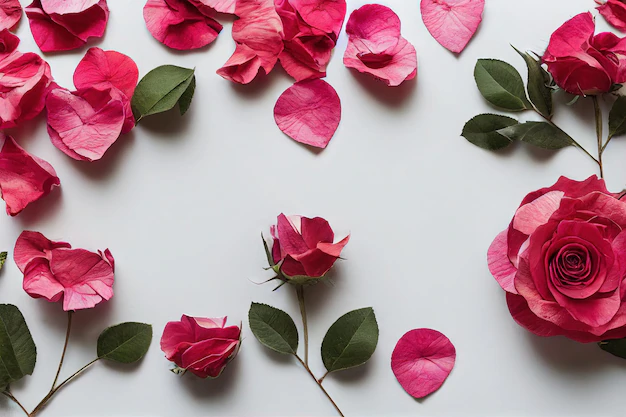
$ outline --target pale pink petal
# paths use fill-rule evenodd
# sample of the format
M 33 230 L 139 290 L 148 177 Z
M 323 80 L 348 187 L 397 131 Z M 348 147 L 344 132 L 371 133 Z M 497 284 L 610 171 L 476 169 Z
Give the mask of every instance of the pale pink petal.
M 18 23 L 21 18 L 22 14 L 22 8 L 20 4 L 19 0 L 0 0 L 0 30 L 11 29 Z
M 38 258 L 28 264 L 24 271 L 23 290 L 33 298 L 44 298 L 50 302 L 58 302 L 61 298 L 65 289 L 55 278 L 50 270 L 48 259 Z
M 233 55 L 217 73 L 224 78 L 237 83 L 246 84 L 252 81 L 261 67 L 266 75 L 273 69 L 283 48 L 283 28 L 281 20 L 276 11 L 272 0 L 237 0 L 235 14 L 241 18 L 234 22 L 232 32 L 233 39 L 236 43 L 236 49 Z
M 421 8 L 422 18 L 429 32 L 440 44 L 452 52 L 459 53 L 465 48 L 477 30 L 482 20 L 482 16 L 485 4 L 485 0 L 421 0 Z
M 215 40 L 222 29 L 222 25 L 214 19 L 212 15 L 206 15 L 192 4 L 185 0 L 148 0 L 143 9 L 144 20 L 149 31 L 158 41 L 171 48 L 179 50 L 187 50 L 200 48 L 209 44 Z
M 274 112 L 275 120 L 280 130 L 298 142 L 320 148 L 325 148 L 333 137 L 339 125 L 341 117 L 341 103 L 339 97 L 333 87 L 323 80 L 310 80 L 296 83 L 282 94 L 275 105 Z
M 327 33 L 334 34 L 336 40 L 345 19 L 347 6 L 345 0 L 289 0 L 292 6 L 301 17 L 303 21 L 312 27 L 319 29 Z
M 78 160 L 92 161 L 100 159 L 106 151 L 120 136 L 126 117 L 123 101 L 111 99 L 110 91 L 102 91 L 94 89 L 82 90 L 74 93 L 61 89 L 56 89 L 49 94 L 46 103 L 48 114 L 48 131 L 54 145 L 69 156 Z
M 207 7 L 211 8 L 220 13 L 231 14 L 235 14 L 235 9 L 237 0 L 190 0 L 191 3 L 197 4 L 201 4 Z
M 6 212 L 12 216 L 19 214 L 27 205 L 49 194 L 53 187 L 60 185 L 60 181 L 54 169 L 46 162 L 28 153 L 23 149 L 9 136 L 0 133 L 0 191 L 6 204 Z
M 44 11 L 48 14 L 56 13 L 57 14 L 67 14 L 78 13 L 82 12 L 95 5 L 99 3 L 99 0 L 41 0 L 41 4 Z
M 510 293 L 517 294 L 514 283 L 514 279 L 518 269 L 512 264 L 507 254 L 508 248 L 507 237 L 508 229 L 498 234 L 498 235 L 490 246 L 488 252 L 488 266 L 491 273 L 502 288 L 504 290 Z
M 49 260 L 51 251 L 58 248 L 71 248 L 71 244 L 64 242 L 55 242 L 48 239 L 42 234 L 38 232 L 25 231 L 20 234 L 17 240 L 14 250 L 14 260 L 20 271 L 24 272 L 28 264 L 32 261 L 38 258 Z
M 216 328 L 224 328 L 227 321 L 227 317 L 217 318 L 208 318 L 194 317 L 195 322 L 200 326 L 207 329 Z
M 559 208 L 561 201 L 565 194 L 563 191 L 552 191 L 545 194 L 531 202 L 520 207 L 517 211 L 513 220 L 513 228 L 527 235 L 531 235 L 538 227 L 548 222 L 553 213 Z
M 91 87 L 101 89 L 105 89 L 115 87 L 128 97 L 132 97 L 138 81 L 139 74 L 137 66 L 131 58 L 125 55 L 115 51 L 104 51 L 99 48 L 95 47 L 89 49 L 75 70 L 73 79 L 76 89 L 82 89 Z
M 396 378 L 405 391 L 415 398 L 422 398 L 438 390 L 442 385 L 454 367 L 456 356 L 456 350 L 448 338 L 439 332 L 431 329 L 416 329 L 408 332 L 400 339 L 393 351 L 391 365 Z

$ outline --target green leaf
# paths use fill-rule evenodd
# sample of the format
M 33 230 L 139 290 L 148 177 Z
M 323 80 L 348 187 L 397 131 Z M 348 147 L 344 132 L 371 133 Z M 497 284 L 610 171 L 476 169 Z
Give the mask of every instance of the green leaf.
M 611 340 L 599 342 L 599 347 L 605 351 L 613 355 L 621 358 L 626 360 L 626 338 L 621 339 Z
M 181 97 L 178 102 L 181 116 L 185 114 L 189 109 L 195 92 L 196 84 L 196 79 L 195 74 L 192 78 L 191 82 Z
M 151 325 L 133 322 L 128 322 L 107 328 L 100 334 L 97 344 L 97 354 L 99 358 L 121 363 L 132 363 L 141 359 L 147 352 L 151 343 L 153 333 Z
M 368 361 L 375 351 L 378 341 L 379 331 L 373 308 L 364 308 L 347 313 L 336 321 L 329 329 L 324 338 L 321 349 L 322 358 L 327 371 L 332 372 L 347 369 L 359 366 Z
M 573 139 L 563 131 L 549 123 L 545 122 L 527 122 L 525 123 L 512 126 L 499 130 L 498 133 L 512 140 L 519 140 L 544 149 L 557 150 L 574 144 Z
M 181 108 L 181 113 L 189 107 L 193 93 L 193 88 L 188 92 L 193 81 L 195 81 L 194 70 L 171 65 L 165 65 L 157 68 L 149 72 L 138 84 L 131 102 L 133 113 L 137 121 L 140 121 L 143 117 L 167 111 L 171 109 L 182 99 Z
M 614 103 L 609 115 L 609 137 L 619 136 L 625 134 L 626 134 L 626 96 L 621 96 Z
M 0 252 L 0 270 L 2 269 L 6 261 L 7 257 L 7 252 Z
M 293 320 L 286 312 L 264 304 L 252 303 L 249 313 L 249 322 L 250 328 L 257 340 L 267 347 L 279 353 L 286 354 L 296 354 L 298 346 L 298 332 L 295 324 Z
M 532 105 L 527 100 L 523 81 L 518 71 L 511 65 L 503 61 L 491 59 L 479 59 L 475 67 L 474 75 L 477 86 L 484 98 L 492 104 L 498 107 L 511 111 L 520 111 L 528 109 L 532 109 Z
M 463 129 L 462 136 L 466 138 L 469 142 L 484 149 L 491 150 L 497 150 L 507 147 L 511 142 L 511 140 L 497 132 L 504 128 L 518 124 L 517 120 L 506 116 L 490 114 L 482 114 L 475 117 L 466 123 Z
M 3 391 L 11 383 L 20 380 L 26 375 L 32 375 L 35 367 L 37 354 L 36 347 L 24 318 L 20 311 L 16 306 L 8 304 L 0 304 L 0 390 Z
M 528 76 L 527 89 L 530 100 L 538 112 L 545 117 L 549 119 L 553 116 L 553 111 L 552 90 L 548 85 L 550 81 L 550 76 L 544 68 L 542 68 L 540 61 L 537 60 L 528 53 L 522 52 L 513 47 L 522 57 L 525 61 L 528 69 Z

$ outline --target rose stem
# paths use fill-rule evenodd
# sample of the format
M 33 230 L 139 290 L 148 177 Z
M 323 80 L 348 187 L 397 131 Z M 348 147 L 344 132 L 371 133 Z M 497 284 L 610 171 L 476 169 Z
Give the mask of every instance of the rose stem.
M 25 408 L 12 394 L 8 389 L 4 391 L 1 393 L 11 400 L 15 403 L 23 410 L 26 415 L 30 417 L 31 416 Z
M 58 381 L 61 372 L 69 341 L 70 337 L 71 328 L 72 322 L 72 315 L 73 311 L 68 311 L 68 318 L 66 334 L 64 345 L 60 361 L 57 372 L 51 387 L 50 392 L 54 389 Z
M 321 378 L 320 377 L 318 381 L 321 385 L 322 384 L 325 378 L 329 375 L 330 371 L 327 371 Z
M 601 178 L 604 178 L 603 164 L 602 159 L 604 149 L 603 144 L 603 127 L 602 112 L 596 95 L 591 96 L 594 106 L 596 126 L 597 141 L 598 151 L 598 163 L 600 170 L 600 174 Z
M 308 328 L 306 312 L 305 304 L 304 291 L 304 287 L 301 285 L 297 285 L 296 290 L 298 299 L 302 318 L 303 325 L 304 339 L 304 362 L 308 368 L 308 350 L 309 346 L 308 339 Z
M 57 386 L 50 391 L 35 408 L 30 414 L 30 417 L 33 417 L 41 411 L 41 410 L 54 395 L 63 387 L 81 374 L 91 366 L 102 358 L 96 358 L 80 369 L 62 382 Z
M 332 398 L 322 385 L 320 381 L 317 379 L 308 366 L 297 354 L 294 354 L 294 355 L 307 371 L 311 377 L 312 377 L 323 392 L 335 408 L 341 417 L 345 417 L 344 415 Z

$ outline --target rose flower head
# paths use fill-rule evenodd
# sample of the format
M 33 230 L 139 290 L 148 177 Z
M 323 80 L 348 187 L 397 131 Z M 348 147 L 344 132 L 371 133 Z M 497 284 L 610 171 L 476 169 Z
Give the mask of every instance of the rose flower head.
M 189 371 L 201 378 L 218 378 L 226 367 L 228 363 L 236 357 L 241 343 L 241 326 L 226 326 L 227 318 L 202 318 L 183 315 L 180 321 L 169 322 L 165 327 L 161 340 L 161 348 L 168 359 L 176 364 L 175 373 Z
M 521 326 L 540 336 L 562 335 L 579 342 L 593 342 L 626 337 L 626 203 L 607 191 L 604 181 L 593 176 L 581 182 L 561 177 L 555 185 L 530 193 L 522 202 L 508 228 L 497 236 L 488 251 L 488 262 L 490 271 L 506 293 L 507 303 L 512 316 Z
M 334 233 L 327 221 L 321 217 L 311 218 L 299 216 L 286 216 L 282 214 L 278 216 L 277 225 L 271 227 L 273 243 L 270 253 L 268 248 L 268 259 L 273 270 L 278 274 L 277 279 L 297 285 L 302 284 L 315 283 L 325 276 L 334 264 L 349 241 L 349 235 L 337 243 L 334 243 Z

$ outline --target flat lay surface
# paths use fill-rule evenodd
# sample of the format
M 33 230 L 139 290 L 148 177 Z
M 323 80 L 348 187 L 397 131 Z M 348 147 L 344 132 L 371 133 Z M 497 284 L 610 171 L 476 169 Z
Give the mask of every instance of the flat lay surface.
M 16 217 L 0 216 L 0 250 L 11 250 L 22 230 L 38 230 L 50 238 L 93 250 L 109 248 L 115 257 L 115 298 L 76 315 L 64 375 L 92 358 L 98 333 L 105 327 L 125 321 L 152 323 L 155 336 L 146 358 L 129 368 L 99 362 L 46 407 L 44 417 L 286 416 L 329 416 L 335 411 L 305 372 L 294 370 L 294 358 L 276 355 L 255 341 L 247 321 L 251 301 L 276 305 L 297 319 L 299 312 L 293 288 L 287 285 L 273 293 L 274 284 L 256 285 L 272 277 L 260 240 L 281 212 L 328 219 L 338 239 L 352 235 L 331 273 L 332 283 L 307 290 L 316 303 L 309 303 L 311 369 L 321 376 L 324 366 L 318 350 L 326 329 L 342 314 L 364 307 L 373 306 L 380 329 L 378 348 L 367 365 L 326 377 L 324 385 L 347 416 L 501 416 L 620 416 L 626 364 L 591 344 L 582 344 L 560 337 L 542 339 L 522 329 L 510 317 L 502 291 L 487 269 L 487 250 L 494 237 L 506 228 L 521 200 L 529 191 L 553 184 L 561 174 L 580 181 L 598 172 L 598 166 L 574 146 L 554 153 L 517 144 L 497 153 L 480 150 L 460 136 L 465 122 L 478 113 L 495 112 L 478 91 L 472 75 L 478 58 L 498 58 L 514 64 L 525 79 L 526 65 L 512 47 L 543 53 L 551 35 L 564 21 L 595 6 L 593 0 L 488 0 L 477 34 L 459 56 L 438 45 L 423 24 L 417 0 L 379 0 L 400 16 L 403 37 L 416 47 L 419 76 L 394 88 L 343 66 L 342 58 L 348 42 L 344 25 L 324 80 L 334 87 L 341 101 L 342 117 L 336 133 L 325 150 L 312 150 L 290 139 L 276 126 L 273 109 L 278 98 L 293 82 L 280 67 L 248 85 L 233 84 L 215 73 L 233 55 L 232 17 L 220 18 L 226 28 L 213 44 L 193 51 L 176 51 L 165 47 L 152 37 L 143 20 L 143 0 L 109 0 L 110 16 L 105 36 L 76 51 L 45 54 L 57 84 L 70 88 L 74 70 L 90 45 L 121 52 L 138 63 L 140 78 L 157 66 L 168 64 L 195 69 L 197 84 L 193 105 L 182 118 L 176 110 L 141 120 L 140 127 L 121 137 L 100 161 L 88 163 L 71 159 L 50 144 L 44 114 L 21 127 L 7 130 L 25 149 L 53 164 L 63 186 Z M 229 324 L 243 323 L 241 351 L 217 381 L 174 375 L 158 343 L 166 323 L 181 316 L 228 317 Z M 13 393 L 31 410 L 51 386 L 65 335 L 65 314 L 57 303 L 33 302 L 22 288 L 22 276 L 11 257 L 0 274 L 0 303 L 18 304 L 38 346 L 37 373 L 11 386 Z M 439 392 L 417 402 L 400 388 L 389 365 L 395 344 L 408 330 L 426 327 L 443 332 L 457 348 L 454 368 Z M 587 149 L 595 146 L 592 102 L 583 100 L 574 107 L 560 106 L 554 120 Z M 626 188 L 626 141 L 616 137 L 604 162 L 607 187 L 614 193 Z M 39 52 L 24 16 L 15 33 L 21 38 L 20 51 Z M 0 397 L 2 415 L 19 416 L 21 411 Z M 348 0 L 348 15 L 367 1 Z M 597 18 L 598 31 L 612 30 L 601 17 Z M 538 120 L 536 115 L 523 113 L 520 120 Z

